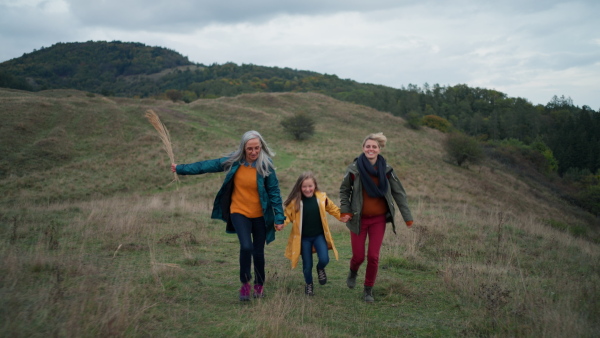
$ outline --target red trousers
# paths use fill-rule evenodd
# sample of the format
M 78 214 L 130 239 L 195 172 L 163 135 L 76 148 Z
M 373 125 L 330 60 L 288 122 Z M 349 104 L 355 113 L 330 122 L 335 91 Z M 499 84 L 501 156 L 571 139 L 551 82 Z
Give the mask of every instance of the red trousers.
M 384 215 L 369 217 L 362 217 L 360 230 L 358 235 L 352 232 L 351 233 L 352 257 L 350 263 L 350 270 L 357 271 L 365 259 L 365 247 L 367 236 L 369 239 L 367 257 L 367 265 L 364 286 L 373 287 L 377 276 L 380 250 L 383 240 L 386 228 L 386 217 Z

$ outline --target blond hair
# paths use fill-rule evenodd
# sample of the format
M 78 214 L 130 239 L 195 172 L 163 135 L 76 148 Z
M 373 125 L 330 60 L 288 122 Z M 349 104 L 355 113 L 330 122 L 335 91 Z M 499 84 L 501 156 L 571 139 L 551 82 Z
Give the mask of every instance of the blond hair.
M 373 133 L 368 135 L 364 140 L 362 144 L 363 147 L 368 140 L 373 140 L 377 142 L 379 146 L 379 148 L 383 149 L 385 146 L 387 141 L 387 137 L 383 135 L 382 131 L 377 133 Z

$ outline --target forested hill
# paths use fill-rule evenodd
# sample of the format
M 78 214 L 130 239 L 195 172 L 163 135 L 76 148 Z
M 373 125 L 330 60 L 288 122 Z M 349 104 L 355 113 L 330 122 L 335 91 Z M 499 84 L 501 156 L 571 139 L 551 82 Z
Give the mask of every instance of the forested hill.
M 579 189 L 577 200 L 596 205 L 596 213 L 600 213 L 600 113 L 588 106 L 575 106 L 570 98 L 557 94 L 545 105 L 533 105 L 525 98 L 514 98 L 493 89 L 473 88 L 463 84 L 448 86 L 424 84 L 420 86 L 409 84 L 405 87 L 395 88 L 372 84 L 365 84 L 331 75 L 287 68 L 269 67 L 248 64 L 238 65 L 233 63 L 205 65 L 191 62 L 179 53 L 165 48 L 147 46 L 140 43 L 90 41 L 82 43 L 58 43 L 0 64 L 0 87 L 36 91 L 48 89 L 76 89 L 109 96 L 167 98 L 188 103 L 200 99 L 260 92 L 317 92 L 345 101 L 364 105 L 405 118 L 410 126 L 418 130 L 422 124 L 447 131 L 459 131 L 476 138 L 495 150 L 494 156 L 518 168 L 524 163 L 533 166 L 538 172 L 550 177 L 557 174 Z
M 0 85 L 18 89 L 38 90 L 53 89 L 78 89 L 98 93 L 110 91 L 114 95 L 124 96 L 131 94 L 113 86 L 122 82 L 128 77 L 153 74 L 166 70 L 182 66 L 191 66 L 195 64 L 177 52 L 162 47 L 150 47 L 140 43 L 106 42 L 94 42 L 90 41 L 82 43 L 58 43 L 48 48 L 44 48 L 0 64 Z M 157 90 L 149 90 L 147 95 L 154 95 Z M 133 91 L 134 96 L 142 93 Z

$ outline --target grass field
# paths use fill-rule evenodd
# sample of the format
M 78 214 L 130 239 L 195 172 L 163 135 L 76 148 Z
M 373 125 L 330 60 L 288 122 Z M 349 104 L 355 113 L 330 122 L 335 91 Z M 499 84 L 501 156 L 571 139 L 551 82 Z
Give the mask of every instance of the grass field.
M 431 129 L 407 130 L 402 119 L 366 107 L 340 102 L 319 94 L 256 94 L 183 104 L 143 99 L 108 98 L 76 91 L 22 92 L 0 88 L 0 337 L 156 336 L 165 337 L 306 337 L 400 336 L 595 337 L 600 331 L 600 231 L 597 219 L 569 205 L 543 185 L 527 180 L 490 161 L 476 167 L 460 168 L 446 162 L 443 148 L 444 135 Z M 289 232 L 289 226 L 266 249 L 267 269 L 266 298 L 242 303 L 238 301 L 238 243 L 236 235 L 226 234 L 224 222 L 209 219 L 213 201 L 223 179 L 223 174 L 182 177 L 174 184 L 168 159 L 156 132 L 143 115 L 148 108 L 156 111 L 170 131 L 176 162 L 187 163 L 222 156 L 236 147 L 244 131 L 259 130 L 277 154 L 274 159 L 284 199 L 301 171 L 312 170 L 317 174 L 320 188 L 338 203 L 338 190 L 345 168 L 360 152 L 362 139 L 370 132 L 384 131 L 390 141 L 382 153 L 402 179 L 416 223 L 412 229 L 400 226 L 395 235 L 389 225 L 383 245 L 374 304 L 364 304 L 359 286 L 353 291 L 344 286 L 351 252 L 348 229 L 331 217 L 330 224 L 340 257 L 327 266 L 329 281 L 325 286 L 316 285 L 314 297 L 305 298 L 301 265 L 293 271 L 283 255 Z M 297 112 L 305 112 L 317 120 L 315 137 L 299 143 L 284 133 L 278 121 Z M 364 278 L 364 266 L 358 279 Z

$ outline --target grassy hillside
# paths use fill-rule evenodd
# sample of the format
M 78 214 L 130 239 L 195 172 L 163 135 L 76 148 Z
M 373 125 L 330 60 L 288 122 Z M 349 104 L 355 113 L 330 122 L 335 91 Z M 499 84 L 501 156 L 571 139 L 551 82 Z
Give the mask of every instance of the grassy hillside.
M 492 161 L 466 170 L 445 162 L 442 144 L 445 135 L 431 129 L 416 131 L 405 128 L 402 118 L 316 94 L 257 94 L 197 101 L 187 105 L 148 99 L 116 99 L 75 91 L 47 91 L 36 93 L 0 89 L 0 332 L 2 336 L 266 336 L 278 337 L 371 336 L 594 336 L 600 329 L 600 237 L 595 218 L 564 203 L 543 186 L 527 182 Z M 224 233 L 224 223 L 209 219 L 213 198 L 222 181 L 223 174 L 182 177 L 179 184 L 172 182 L 168 159 L 154 129 L 143 116 L 148 108 L 156 111 L 170 131 L 176 162 L 183 163 L 218 157 L 234 149 L 242 133 L 253 128 L 261 132 L 278 155 L 274 158 L 284 198 L 302 170 L 315 171 L 321 188 L 338 203 L 338 190 L 346 165 L 361 152 L 360 142 L 370 132 L 384 131 L 390 141 L 382 153 L 403 180 L 415 220 L 413 229 L 399 228 L 397 236 L 388 228 L 382 249 L 375 304 L 363 304 L 359 290 L 350 290 L 344 285 L 351 253 L 346 225 L 329 218 L 340 259 L 328 265 L 329 284 L 316 287 L 314 298 L 304 298 L 302 270 L 291 270 L 283 254 L 290 228 L 277 234 L 277 240 L 267 247 L 267 298 L 241 305 L 237 298 L 237 237 Z M 303 111 L 317 120 L 315 137 L 298 143 L 282 131 L 281 118 Z

